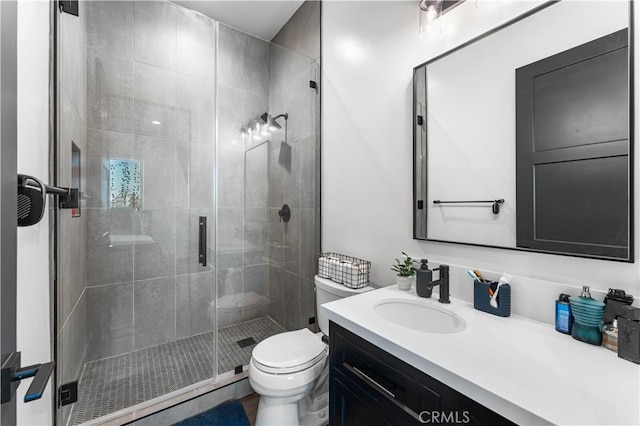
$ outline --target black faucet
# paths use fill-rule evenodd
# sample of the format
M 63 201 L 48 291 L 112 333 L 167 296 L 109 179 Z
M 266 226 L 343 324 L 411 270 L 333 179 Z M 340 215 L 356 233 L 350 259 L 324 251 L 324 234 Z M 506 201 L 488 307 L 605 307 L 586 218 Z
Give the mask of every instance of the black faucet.
M 432 270 L 435 271 L 439 271 L 439 279 L 432 281 L 428 283 L 429 288 L 440 286 L 439 297 L 438 301 L 441 303 L 448 304 L 450 303 L 449 294 L 449 265 L 440 265 L 440 267 Z

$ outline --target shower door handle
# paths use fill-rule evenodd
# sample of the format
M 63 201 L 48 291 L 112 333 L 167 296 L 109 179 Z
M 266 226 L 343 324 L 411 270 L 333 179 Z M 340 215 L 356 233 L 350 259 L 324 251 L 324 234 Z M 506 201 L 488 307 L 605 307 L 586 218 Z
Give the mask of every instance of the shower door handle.
M 203 266 L 207 266 L 207 216 L 200 216 L 199 219 L 199 263 Z

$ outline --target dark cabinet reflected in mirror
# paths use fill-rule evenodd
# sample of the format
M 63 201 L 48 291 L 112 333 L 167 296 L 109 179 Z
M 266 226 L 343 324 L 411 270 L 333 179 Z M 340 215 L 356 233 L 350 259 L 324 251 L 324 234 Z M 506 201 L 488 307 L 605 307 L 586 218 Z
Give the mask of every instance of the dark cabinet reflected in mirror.
M 632 78 L 631 1 L 563 1 L 546 3 L 486 34 L 416 67 L 414 73 L 414 238 L 419 239 L 542 252 L 632 262 L 632 175 Z M 493 200 L 503 200 L 498 211 Z

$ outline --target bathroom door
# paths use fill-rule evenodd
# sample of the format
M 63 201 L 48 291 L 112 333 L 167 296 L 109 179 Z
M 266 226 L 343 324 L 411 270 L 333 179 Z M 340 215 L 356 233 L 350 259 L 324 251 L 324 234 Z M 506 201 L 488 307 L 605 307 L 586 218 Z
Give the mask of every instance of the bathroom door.
M 17 2 L 1 1 L 0 7 L 0 93 L 2 101 L 0 109 L 0 139 L 1 143 L 0 162 L 0 250 L 1 257 L 0 268 L 1 285 L 0 290 L 0 346 L 1 362 L 4 370 L 5 363 L 16 353 L 16 277 L 17 199 L 17 146 L 16 142 L 17 134 L 17 50 L 16 46 L 17 34 Z M 0 405 L 0 425 L 16 425 L 16 401 L 15 397 Z

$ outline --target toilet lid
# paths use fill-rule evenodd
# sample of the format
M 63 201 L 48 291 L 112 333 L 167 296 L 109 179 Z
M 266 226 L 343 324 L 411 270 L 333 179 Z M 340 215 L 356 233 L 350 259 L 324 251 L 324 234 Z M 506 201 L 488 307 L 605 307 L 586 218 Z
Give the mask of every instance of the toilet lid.
M 327 351 L 327 345 L 322 342 L 320 338 L 306 328 L 300 330 L 282 333 L 270 337 L 257 344 L 253 350 L 252 355 L 255 366 L 259 369 L 266 372 L 276 374 L 286 374 L 304 370 L 315 364 L 326 357 Z

